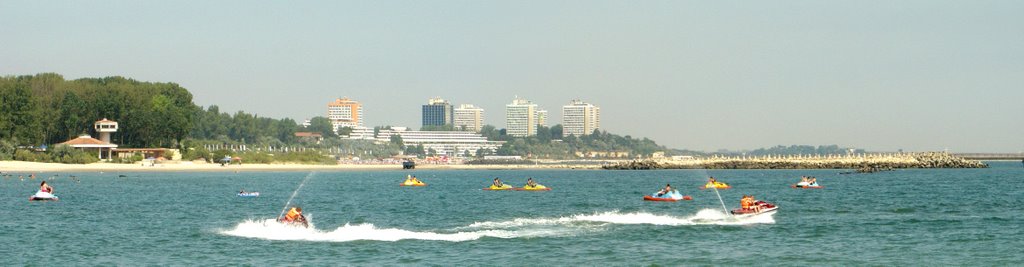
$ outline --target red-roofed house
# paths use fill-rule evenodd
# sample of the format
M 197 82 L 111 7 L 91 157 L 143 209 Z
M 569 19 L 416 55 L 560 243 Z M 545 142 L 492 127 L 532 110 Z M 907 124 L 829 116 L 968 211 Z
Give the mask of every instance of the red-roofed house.
M 83 149 L 89 149 L 96 148 L 100 159 L 103 159 L 103 152 L 105 148 L 107 152 L 107 159 L 111 158 L 112 154 L 112 150 L 119 146 L 93 138 L 88 135 L 82 135 L 75 138 L 59 144 L 70 146 L 74 148 Z
M 303 142 L 315 142 L 316 144 L 320 144 L 323 139 L 323 137 L 321 133 L 313 132 L 295 132 L 294 134 L 298 139 L 298 141 Z

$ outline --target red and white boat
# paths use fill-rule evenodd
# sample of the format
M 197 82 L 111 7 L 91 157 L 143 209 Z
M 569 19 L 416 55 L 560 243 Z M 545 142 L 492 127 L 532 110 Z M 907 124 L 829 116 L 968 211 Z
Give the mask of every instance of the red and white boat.
M 778 210 L 778 206 L 764 201 L 756 201 L 753 207 L 745 209 L 744 208 L 740 208 L 732 210 L 731 213 L 736 217 L 749 217 L 757 215 L 773 213 Z

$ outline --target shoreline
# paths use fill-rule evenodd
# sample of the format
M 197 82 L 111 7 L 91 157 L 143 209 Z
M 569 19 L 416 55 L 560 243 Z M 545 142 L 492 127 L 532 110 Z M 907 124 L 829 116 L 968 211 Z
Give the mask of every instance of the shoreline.
M 0 172 L 7 173 L 56 172 L 84 171 L 89 172 L 97 171 L 102 172 L 124 171 L 135 172 L 171 172 L 175 171 L 194 172 L 224 172 L 247 171 L 381 171 L 403 171 L 402 164 L 349 164 L 327 165 L 299 164 L 253 164 L 231 165 L 222 166 L 215 163 L 201 163 L 183 162 L 160 164 L 153 166 L 144 166 L 140 164 L 101 163 L 79 164 L 45 163 L 18 161 L 0 161 Z M 503 170 L 580 169 L 597 170 L 601 169 L 601 165 L 570 165 L 566 164 L 548 165 L 481 165 L 459 164 L 442 165 L 420 164 L 414 169 L 405 171 L 430 170 Z
M 441 170 L 627 170 L 629 169 L 605 168 L 601 165 L 591 164 L 500 164 L 488 165 L 466 164 L 447 164 L 443 165 L 425 164 L 418 164 L 414 170 L 404 170 L 401 164 L 349 164 L 327 165 L 303 164 L 253 164 L 231 165 L 222 166 L 215 163 L 174 162 L 152 166 L 143 166 L 139 163 L 133 164 L 107 163 L 73 164 L 29 162 L 21 161 L 0 161 L 0 173 L 8 174 L 15 173 L 52 172 L 169 172 L 227 172 L 250 171 L 401 171 Z M 818 169 L 851 170 L 856 168 L 828 168 L 833 166 L 810 168 L 722 168 L 703 166 L 673 166 L 676 168 L 654 168 L 658 169 L 747 169 L 751 170 L 764 169 Z M 988 162 L 1017 162 L 1017 160 L 984 160 Z

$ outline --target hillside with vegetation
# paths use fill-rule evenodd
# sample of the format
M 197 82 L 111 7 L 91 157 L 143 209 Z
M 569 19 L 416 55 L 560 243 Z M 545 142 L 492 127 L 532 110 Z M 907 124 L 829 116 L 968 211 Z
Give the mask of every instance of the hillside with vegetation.
M 289 118 L 278 119 L 263 117 L 241 111 L 230 113 L 224 112 L 214 105 L 205 108 L 194 104 L 190 92 L 176 83 L 144 82 L 122 77 L 88 78 L 69 80 L 58 74 L 45 74 L 0 77 L 0 160 L 10 159 L 51 162 L 85 162 L 96 156 L 79 150 L 51 149 L 60 155 L 41 154 L 39 148 L 61 143 L 83 134 L 96 135 L 92 127 L 96 120 L 107 118 L 119 122 L 119 131 L 110 138 L 122 148 L 157 147 L 180 149 L 185 160 L 202 159 L 218 159 L 224 156 L 237 156 L 259 163 L 280 161 L 325 163 L 333 161 L 328 155 L 340 157 L 383 158 L 401 155 L 433 156 L 434 152 L 421 146 L 406 146 L 400 138 L 380 145 L 372 141 L 340 139 L 339 135 L 346 135 L 351 129 L 343 128 L 335 135 L 328 118 L 313 117 L 308 128 Z M 534 158 L 568 159 L 580 156 L 602 158 L 612 153 L 617 157 L 649 156 L 655 152 L 669 150 L 649 139 L 615 135 L 602 130 L 581 136 L 563 136 L 561 125 L 539 127 L 537 135 L 529 137 L 511 137 L 503 130 L 487 124 L 480 133 L 490 140 L 507 142 L 495 152 L 481 151 L 461 156 L 478 157 L 489 155 L 512 155 Z M 294 136 L 299 130 L 320 133 L 325 137 L 321 143 L 303 142 Z M 451 126 L 430 126 L 422 130 L 453 130 Z M 254 151 L 234 152 L 229 148 L 244 146 Z M 296 148 L 304 153 L 291 155 Z M 375 127 L 375 132 L 389 127 Z

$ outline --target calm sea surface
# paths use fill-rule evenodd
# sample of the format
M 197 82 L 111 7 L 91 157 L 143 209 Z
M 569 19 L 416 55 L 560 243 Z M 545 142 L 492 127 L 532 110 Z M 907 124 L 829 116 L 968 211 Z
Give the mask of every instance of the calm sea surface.
M 1024 169 L 1019 162 L 991 162 L 990 169 L 949 169 L 903 170 L 871 174 L 837 175 L 838 170 L 682 170 L 648 171 L 551 170 L 521 171 L 426 171 L 246 172 L 41 173 L 36 180 L 0 179 L 0 259 L 3 265 L 265 265 L 288 264 L 327 265 L 875 265 L 1024 265 Z M 780 205 L 779 213 L 738 221 L 725 215 L 714 191 L 698 190 L 709 174 L 735 187 L 720 192 L 729 209 L 736 208 L 743 193 Z M 313 221 L 313 229 L 286 227 L 269 221 L 279 215 L 292 193 Z M 548 192 L 482 191 L 494 176 L 520 187 L 529 176 L 554 190 Z M 672 203 L 644 202 L 641 198 L 665 185 L 670 183 L 695 200 Z M 50 181 L 60 202 L 30 202 L 26 199 L 37 190 L 40 180 L 57 176 Z M 789 188 L 802 175 L 816 176 L 825 189 L 801 190 Z M 422 188 L 398 187 L 406 174 L 415 174 L 430 185 Z M 257 198 L 240 198 L 235 195 L 241 188 L 263 194 Z

